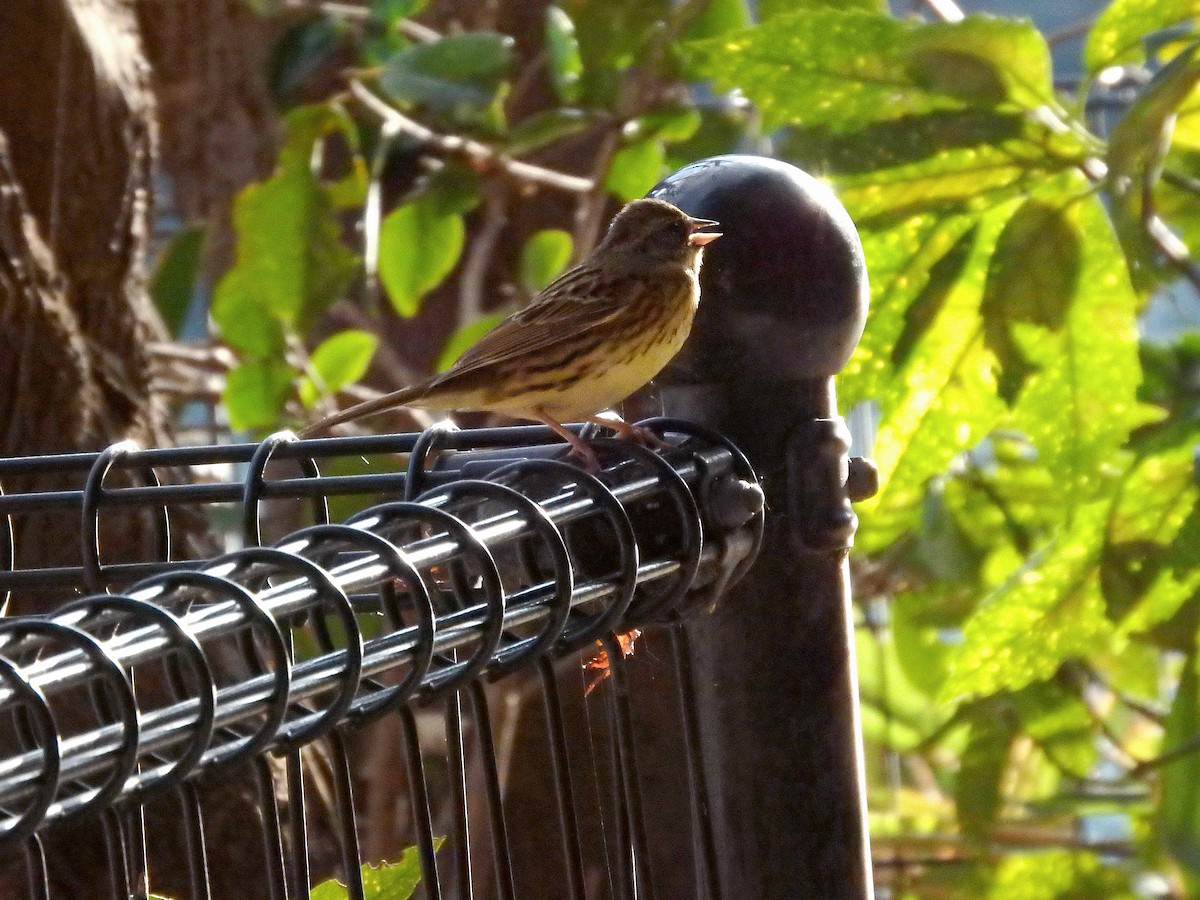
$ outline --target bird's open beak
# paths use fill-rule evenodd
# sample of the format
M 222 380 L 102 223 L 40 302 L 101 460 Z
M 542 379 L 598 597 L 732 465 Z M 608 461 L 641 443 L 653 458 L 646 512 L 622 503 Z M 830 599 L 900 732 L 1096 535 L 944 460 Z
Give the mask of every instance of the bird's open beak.
M 722 236 L 720 232 L 702 232 L 698 229 L 716 227 L 719 223 L 714 220 L 703 219 L 691 217 L 689 223 L 693 232 L 688 236 L 688 244 L 695 247 L 703 247 Z

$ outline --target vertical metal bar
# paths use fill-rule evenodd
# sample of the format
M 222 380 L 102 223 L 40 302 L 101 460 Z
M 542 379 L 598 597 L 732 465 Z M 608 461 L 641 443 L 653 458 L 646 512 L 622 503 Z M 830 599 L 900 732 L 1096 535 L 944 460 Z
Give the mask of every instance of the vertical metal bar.
M 288 796 L 287 814 L 290 844 L 289 851 L 290 897 L 307 898 L 310 892 L 306 815 L 303 776 L 304 768 L 302 750 L 298 748 L 287 752 L 286 765 Z
M 473 681 L 468 689 L 471 697 L 472 707 L 484 771 L 486 797 L 496 879 L 497 896 L 504 900 L 516 900 L 509 839 L 503 806 L 503 800 L 496 758 L 494 741 L 485 689 L 478 681 Z
M 129 865 L 124 832 L 117 811 L 110 807 L 104 810 L 101 814 L 110 879 L 110 889 L 113 900 L 127 900 L 130 892 L 128 877 Z
M 203 814 L 197 789 L 193 783 L 185 782 L 177 788 L 182 812 L 185 846 L 188 859 L 189 882 L 192 900 L 210 900 L 211 890 L 208 875 L 208 864 L 203 822 Z
M 418 732 L 414 714 L 408 706 L 402 706 L 397 711 L 402 727 L 410 797 L 422 874 L 422 882 L 428 900 L 440 900 L 441 892 L 438 874 L 431 813 L 427 784 L 424 773 Z
M 710 805 L 710 793 L 700 736 L 700 726 L 690 645 L 685 624 L 676 622 L 666 628 L 675 670 L 675 681 L 680 707 L 684 751 L 690 792 L 695 860 L 697 871 L 697 891 L 712 900 L 721 900 L 722 894 L 719 878 L 719 866 Z
M 149 896 L 149 877 L 148 854 L 145 831 L 144 807 L 139 804 L 124 811 L 124 821 L 128 833 L 131 850 L 128 857 L 130 864 L 128 880 L 131 886 L 138 884 L 141 889 L 138 893 L 144 896 Z
M 630 841 L 628 848 L 633 853 L 636 896 L 654 900 L 653 868 L 650 864 L 649 847 L 633 730 L 629 685 L 623 652 L 614 635 L 610 634 L 602 638 L 601 642 L 608 656 L 610 688 L 608 693 L 611 703 L 614 747 L 621 776 L 621 787 L 628 816 Z
M 446 699 L 445 726 L 449 775 L 449 788 L 453 819 L 452 845 L 457 881 L 457 896 L 469 899 L 473 896 L 471 870 L 471 856 L 468 806 L 469 800 L 465 756 L 465 743 L 463 734 L 461 692 L 456 691 Z
M 332 758 L 336 806 L 342 850 L 344 875 L 348 897 L 352 900 L 364 900 L 364 890 L 354 802 L 352 774 L 344 736 L 341 728 L 336 728 L 328 734 Z
M 49 886 L 45 852 L 39 836 L 33 835 L 23 843 L 23 849 L 26 865 L 28 892 L 29 900 L 49 900 Z
M 542 657 L 537 662 L 548 734 L 553 778 L 570 900 L 586 900 L 581 840 L 575 814 L 576 802 L 573 782 L 570 771 L 569 754 L 563 712 L 553 665 L 548 658 Z
M 250 764 L 254 774 L 260 811 L 264 858 L 267 871 L 270 900 L 288 900 L 288 891 L 285 870 L 285 860 L 278 806 L 270 765 L 264 757 L 259 756 Z

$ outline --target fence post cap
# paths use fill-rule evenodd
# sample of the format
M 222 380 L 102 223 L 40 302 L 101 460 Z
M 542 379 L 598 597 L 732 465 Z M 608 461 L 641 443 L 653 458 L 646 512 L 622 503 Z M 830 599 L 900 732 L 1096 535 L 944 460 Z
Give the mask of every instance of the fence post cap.
M 723 381 L 739 375 L 768 382 L 832 377 L 844 366 L 862 334 L 868 303 L 868 284 L 861 242 L 847 212 L 826 184 L 784 161 L 746 155 L 724 155 L 692 163 L 660 182 L 649 194 L 672 203 L 690 215 L 718 220 L 723 237 L 706 250 L 701 276 L 702 300 L 689 343 L 661 380 L 666 383 Z

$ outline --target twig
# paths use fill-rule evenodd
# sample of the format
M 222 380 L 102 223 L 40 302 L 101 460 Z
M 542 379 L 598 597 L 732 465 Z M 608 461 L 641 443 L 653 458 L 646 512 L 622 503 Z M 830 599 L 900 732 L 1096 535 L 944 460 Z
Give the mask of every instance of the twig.
M 570 175 L 513 159 L 484 143 L 464 136 L 441 134 L 409 118 L 383 101 L 357 80 L 350 80 L 350 90 L 359 101 L 383 120 L 427 147 L 442 153 L 464 157 L 476 170 L 495 170 L 526 184 L 534 184 L 574 193 L 586 193 L 592 191 L 595 183 L 590 179 Z
M 923 0 L 925 6 L 938 18 L 946 22 L 961 22 L 966 16 L 953 0 Z
M 482 315 L 483 298 L 487 274 L 495 248 L 507 223 L 507 191 L 503 183 L 489 185 L 486 194 L 483 223 L 473 239 L 463 265 L 459 289 L 459 326 L 464 326 L 478 319 Z

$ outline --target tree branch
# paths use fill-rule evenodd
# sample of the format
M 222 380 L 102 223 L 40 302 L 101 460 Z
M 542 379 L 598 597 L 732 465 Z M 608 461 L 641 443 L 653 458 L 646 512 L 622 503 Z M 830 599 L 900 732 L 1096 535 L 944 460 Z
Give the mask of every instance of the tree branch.
M 496 171 L 522 183 L 548 187 L 572 193 L 586 193 L 594 190 L 593 180 L 559 172 L 510 158 L 493 147 L 468 137 L 438 133 L 399 112 L 369 90 L 359 80 L 350 80 L 350 91 L 363 105 L 400 132 L 410 136 L 430 150 L 463 158 L 477 171 Z

